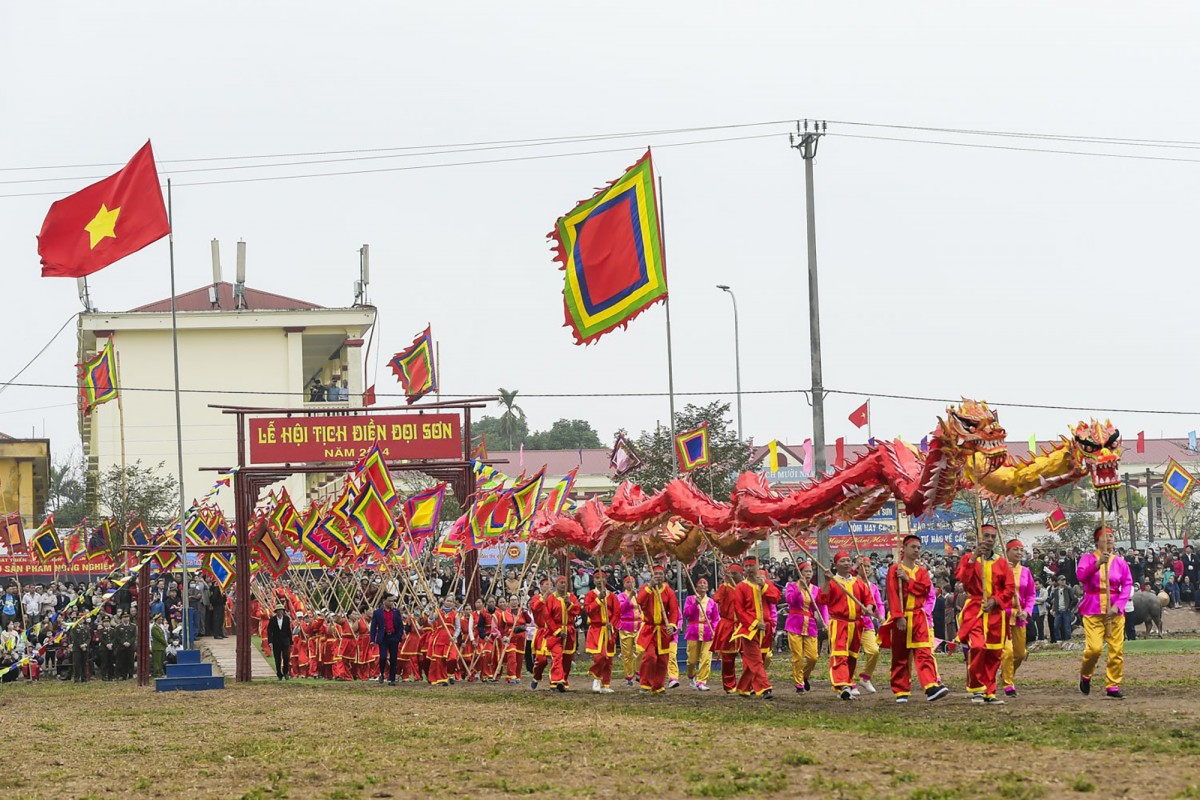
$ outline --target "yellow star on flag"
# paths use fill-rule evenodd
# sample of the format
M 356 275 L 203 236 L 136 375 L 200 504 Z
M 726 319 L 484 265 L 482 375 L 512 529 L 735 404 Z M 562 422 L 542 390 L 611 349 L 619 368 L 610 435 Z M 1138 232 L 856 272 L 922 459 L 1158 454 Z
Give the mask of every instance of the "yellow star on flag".
M 121 209 L 119 207 L 111 210 L 107 209 L 106 205 L 102 204 L 96 215 L 85 227 L 90 236 L 90 249 L 94 249 L 101 240 L 107 237 L 115 239 L 115 226 Z

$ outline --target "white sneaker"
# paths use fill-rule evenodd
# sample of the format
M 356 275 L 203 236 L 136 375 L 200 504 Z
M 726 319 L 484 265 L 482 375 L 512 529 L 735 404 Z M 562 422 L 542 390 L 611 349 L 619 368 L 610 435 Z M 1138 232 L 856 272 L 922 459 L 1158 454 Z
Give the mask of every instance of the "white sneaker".
M 866 693 L 873 694 L 877 692 L 875 688 L 869 679 L 864 679 L 866 680 L 860 678 L 858 684 Z
M 849 690 L 850 697 L 858 699 L 861 695 L 860 690 L 856 687 L 854 687 Z
M 614 693 L 613 689 L 609 687 L 604 687 L 602 686 L 599 693 L 610 694 Z
M 671 689 L 678 688 L 680 684 L 677 679 L 672 679 L 667 682 L 666 688 Z
M 710 691 L 706 684 L 702 682 L 697 682 L 696 687 L 698 691 L 705 692 Z
M 602 688 L 599 680 L 594 678 L 592 686 L 592 691 L 595 693 L 601 693 Z

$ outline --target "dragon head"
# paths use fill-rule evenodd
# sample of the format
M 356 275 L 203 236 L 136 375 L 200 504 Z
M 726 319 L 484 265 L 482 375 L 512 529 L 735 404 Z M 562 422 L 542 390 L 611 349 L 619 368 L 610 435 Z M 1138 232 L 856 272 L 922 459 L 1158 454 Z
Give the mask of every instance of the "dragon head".
M 1118 471 L 1122 449 L 1120 431 L 1107 419 L 1103 424 L 1093 418 L 1090 422 L 1081 422 L 1074 428 L 1072 443 L 1076 464 L 1090 474 L 1093 488 L 1096 492 L 1098 500 L 1109 512 L 1116 509 L 1117 490 L 1120 483 Z
M 1005 445 L 1006 431 L 999 423 L 997 413 L 990 409 L 985 402 L 964 398 L 957 407 L 948 407 L 945 420 L 939 419 L 939 435 L 944 444 L 951 444 L 960 449 L 981 454 L 989 463 L 990 469 L 994 470 L 1003 465 L 1009 454 Z

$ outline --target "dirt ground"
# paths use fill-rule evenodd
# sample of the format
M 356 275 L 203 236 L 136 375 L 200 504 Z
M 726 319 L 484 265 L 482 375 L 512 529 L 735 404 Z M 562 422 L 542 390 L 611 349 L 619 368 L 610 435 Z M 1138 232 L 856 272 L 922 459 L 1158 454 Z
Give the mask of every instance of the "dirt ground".
M 823 681 L 810 696 L 791 693 L 786 660 L 777 657 L 772 670 L 779 696 L 772 702 L 680 688 L 651 699 L 620 686 L 615 696 L 593 696 L 581 668 L 576 671 L 576 690 L 566 695 L 506 686 L 396 687 L 304 681 L 231 686 L 224 692 L 158 694 L 126 684 L 14 684 L 0 688 L 0 714 L 8 726 L 0 798 L 213 797 L 217 798 L 560 797 L 723 797 L 746 796 L 934 800 L 955 798 L 1200 797 L 1199 640 L 1163 640 L 1129 646 L 1125 702 L 1077 693 L 1078 651 L 1035 652 L 1018 674 L 1019 697 L 996 709 L 971 705 L 962 691 L 965 670 L 958 656 L 940 659 L 944 680 L 957 691 L 943 702 L 896 705 L 886 690 L 851 704 L 838 700 Z M 876 685 L 887 683 L 882 665 Z

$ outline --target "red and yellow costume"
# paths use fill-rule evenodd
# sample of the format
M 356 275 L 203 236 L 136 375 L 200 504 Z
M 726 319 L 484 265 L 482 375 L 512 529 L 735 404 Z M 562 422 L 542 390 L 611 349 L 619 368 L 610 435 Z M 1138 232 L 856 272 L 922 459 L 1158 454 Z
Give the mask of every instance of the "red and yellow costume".
M 335 665 L 340 659 L 340 634 L 337 628 L 336 621 L 332 622 L 326 619 L 324 626 L 324 634 L 321 641 L 321 656 L 320 677 L 330 680 L 335 678 Z
M 1015 588 L 1012 570 L 1005 557 L 976 558 L 969 552 L 962 557 L 956 573 L 957 580 L 961 582 L 968 597 L 960 616 L 957 640 L 969 646 L 967 692 L 982 693 L 985 698 L 994 697 L 996 690 L 996 679 L 1007 635 L 1007 618 L 1012 605 Z M 988 599 L 995 599 L 995 606 L 989 611 L 985 611 L 984 606 Z
M 638 635 L 637 645 L 642 654 L 639 671 L 641 688 L 656 694 L 664 691 L 670 647 L 675 637 L 668 631 L 668 626 L 678 627 L 680 615 L 677 599 L 672 589 L 668 585 L 654 586 L 647 583 L 638 593 L 637 602 L 642 614 L 642 625 Z M 654 572 L 662 572 L 661 568 L 656 567 Z
M 602 687 L 610 687 L 613 662 L 616 652 L 616 638 L 615 627 L 620 618 L 620 603 L 616 594 L 607 591 L 602 600 L 597 590 L 592 590 L 585 596 L 584 607 L 588 620 L 588 629 L 586 641 L 586 651 L 593 656 L 593 662 L 589 672 L 593 678 L 600 681 Z
M 737 611 L 736 586 L 723 582 L 718 588 L 714 596 L 721 617 L 715 632 L 711 651 L 720 654 L 722 686 L 727 694 L 736 691 L 738 677 L 736 669 L 736 659 L 740 649 L 740 642 L 733 639 L 733 633 L 737 626 Z M 740 565 L 734 564 L 726 568 L 735 580 L 740 582 L 742 571 Z
M 453 636 L 456 622 L 456 612 L 448 610 L 440 610 L 434 618 L 430 638 L 428 680 L 431 685 L 446 685 L 449 681 L 450 661 L 458 661 L 459 655 Z
M 307 644 L 308 658 L 307 677 L 314 678 L 319 676 L 321 672 L 321 661 L 325 629 L 325 623 L 322 617 L 314 617 L 309 624 Z
M 272 614 L 257 599 L 252 597 L 250 603 L 251 606 L 250 611 L 252 619 L 256 620 L 262 650 L 265 657 L 270 658 L 272 654 L 269 642 L 269 625 Z
M 355 633 L 349 621 L 345 619 L 335 621 L 334 628 L 336 639 L 336 656 L 333 662 L 333 679 L 338 680 L 348 681 L 354 679 L 358 649 Z
M 818 603 L 826 607 L 829 615 L 828 632 L 830 644 L 830 673 L 834 691 L 839 692 L 853 687 L 857 662 L 861 647 L 862 621 L 866 608 L 874 604 L 872 594 L 865 583 L 853 575 L 843 577 L 834 575 L 818 594 Z M 848 554 L 838 552 L 835 561 L 842 557 L 849 558 Z
M 303 619 L 299 619 L 296 625 L 297 634 L 293 640 L 293 650 L 290 662 L 290 669 L 293 677 L 309 677 L 309 634 L 312 626 Z
M 545 599 L 544 618 L 547 628 L 544 643 L 551 665 L 551 685 L 565 687 L 569 684 L 569 677 L 577 644 L 575 620 L 582 611 L 578 600 L 573 594 L 562 595 L 555 593 Z
M 419 681 L 422 677 L 419 663 L 421 652 L 421 644 L 427 625 L 423 619 L 419 621 L 415 618 L 407 618 L 405 622 L 405 635 L 401 642 L 398 655 L 400 661 L 401 681 Z
M 886 580 L 887 603 L 889 610 L 888 621 L 880 628 L 880 646 L 891 648 L 891 686 L 895 697 L 907 697 L 911 692 L 911 662 L 915 662 L 916 671 L 921 687 L 927 692 L 941 683 L 933 652 L 933 638 L 925 608 L 926 602 L 933 589 L 931 578 L 925 567 L 916 564 L 911 570 L 900 561 L 889 568 Z M 908 578 L 906 583 L 898 579 L 901 569 Z M 902 619 L 906 630 L 901 631 L 895 626 Z
M 774 583 L 762 575 L 763 586 L 744 578 L 734 590 L 734 608 L 736 624 L 731 640 L 739 643 L 742 659 L 742 673 L 735 688 L 742 696 L 761 695 L 770 690 L 771 686 L 762 656 L 771 648 L 770 632 L 775 626 L 768 607 L 780 601 L 781 593 Z

